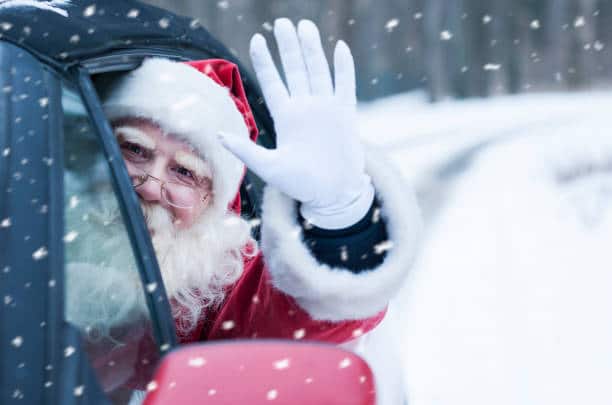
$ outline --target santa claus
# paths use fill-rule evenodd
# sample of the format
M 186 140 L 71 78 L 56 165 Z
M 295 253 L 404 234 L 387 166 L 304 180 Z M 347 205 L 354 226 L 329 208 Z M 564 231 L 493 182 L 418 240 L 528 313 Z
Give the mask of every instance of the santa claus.
M 112 84 L 104 98 L 104 108 L 114 130 L 150 232 L 181 342 L 236 338 L 270 338 L 309 339 L 337 343 L 360 340 L 384 318 L 385 308 L 412 264 L 421 227 L 415 197 L 396 171 L 360 142 L 356 116 L 355 74 L 352 56 L 346 44 L 339 40 L 334 51 L 334 78 L 333 83 L 317 29 L 311 21 L 301 21 L 296 28 L 287 18 L 275 21 L 274 29 L 287 84 L 283 83 L 271 57 L 264 37 L 258 34 L 252 38 L 250 50 L 253 65 L 276 129 L 276 150 L 256 146 L 257 130 L 236 66 L 224 60 L 206 60 L 182 63 L 157 58 L 146 60 L 141 66 Z M 263 196 L 260 247 L 251 236 L 251 225 L 240 216 L 239 189 L 247 167 L 268 183 Z

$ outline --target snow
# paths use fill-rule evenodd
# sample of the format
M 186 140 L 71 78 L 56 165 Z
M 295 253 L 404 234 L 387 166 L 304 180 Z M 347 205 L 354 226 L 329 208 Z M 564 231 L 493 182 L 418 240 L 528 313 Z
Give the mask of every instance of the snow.
M 538 94 L 428 105 L 419 94 L 401 95 L 360 107 L 362 137 L 386 151 L 400 167 L 403 175 L 417 187 L 427 226 L 424 245 L 415 267 L 393 307 L 400 316 L 402 353 L 408 402 L 412 405 L 431 404 L 612 404 L 612 390 L 608 388 L 612 372 L 612 183 L 612 138 L 608 111 L 612 103 L 612 93 L 594 93 Z
M 60 7 L 71 5 L 69 0 L 53 0 L 49 1 L 29 0 L 0 0 L 0 9 L 6 8 L 32 7 L 53 12 L 63 16 L 64 17 L 68 17 L 69 15 L 67 11 Z

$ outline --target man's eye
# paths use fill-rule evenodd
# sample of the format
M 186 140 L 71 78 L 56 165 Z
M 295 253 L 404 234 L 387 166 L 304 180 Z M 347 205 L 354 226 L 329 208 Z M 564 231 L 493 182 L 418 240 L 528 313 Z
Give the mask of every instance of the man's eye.
M 123 154 L 128 158 L 133 159 L 144 159 L 148 157 L 148 150 L 145 148 L 137 144 L 129 142 L 123 142 L 120 146 Z
M 192 171 L 189 170 L 184 167 L 180 166 L 174 169 L 177 174 L 182 177 L 195 180 L 195 176 Z

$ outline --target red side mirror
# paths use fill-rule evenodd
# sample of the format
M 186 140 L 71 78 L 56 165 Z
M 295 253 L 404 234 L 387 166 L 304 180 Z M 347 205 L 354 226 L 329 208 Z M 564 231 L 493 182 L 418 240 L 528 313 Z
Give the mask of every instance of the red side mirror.
M 148 387 L 149 392 L 143 405 L 192 404 L 204 404 L 209 405 L 226 404 L 277 405 L 346 404 L 375 405 L 375 391 L 372 371 L 363 359 L 353 353 L 325 344 L 259 340 L 212 344 L 196 344 L 183 347 L 165 356 Z

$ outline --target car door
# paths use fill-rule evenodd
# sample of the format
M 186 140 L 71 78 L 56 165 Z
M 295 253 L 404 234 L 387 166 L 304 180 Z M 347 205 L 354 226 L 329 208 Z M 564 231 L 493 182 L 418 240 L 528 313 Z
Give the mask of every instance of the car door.
M 58 404 L 126 403 L 136 391 L 143 391 L 154 367 L 162 352 L 175 346 L 175 337 L 172 319 L 157 265 L 135 196 L 115 144 L 101 138 L 80 87 L 78 74 L 60 74 L 15 45 L 0 41 L 1 125 L 0 184 L 2 188 L 0 242 L 0 291 L 3 303 L 0 307 L 0 397 L 3 403 L 39 403 Z

